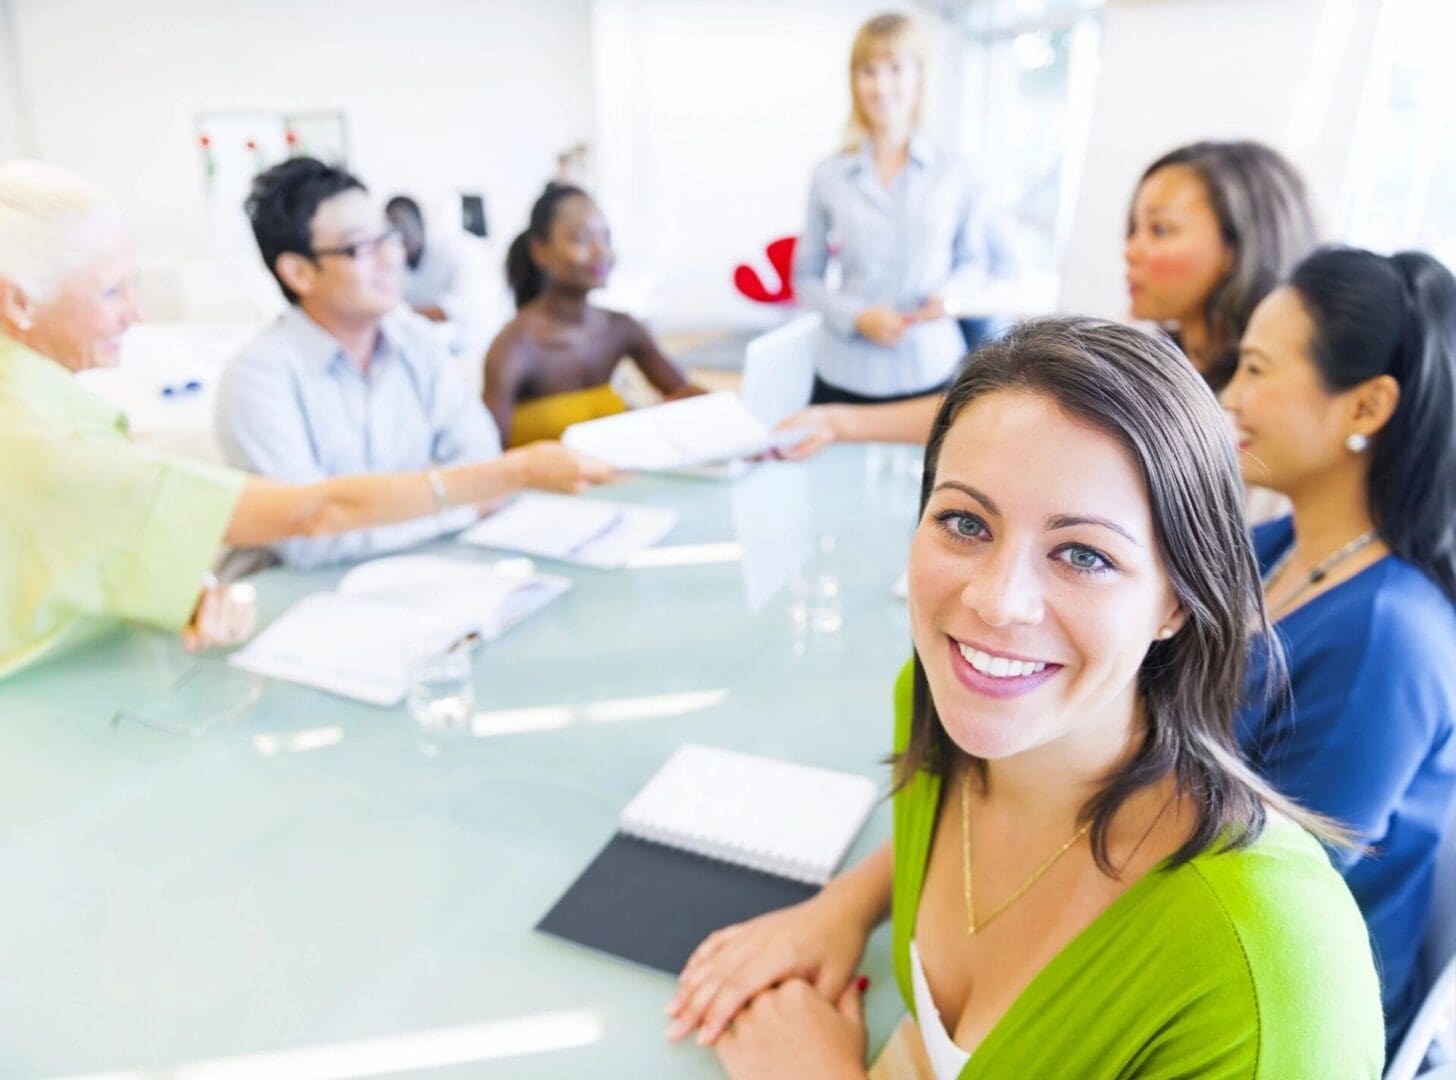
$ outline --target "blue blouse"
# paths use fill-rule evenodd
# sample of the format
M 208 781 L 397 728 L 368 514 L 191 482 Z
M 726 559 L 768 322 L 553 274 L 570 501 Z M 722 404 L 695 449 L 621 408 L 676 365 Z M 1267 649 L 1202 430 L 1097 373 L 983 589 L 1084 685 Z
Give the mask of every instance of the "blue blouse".
M 1264 689 L 1266 666 L 1257 652 L 1249 667 L 1244 706 L 1236 722 L 1239 743 L 1256 767 L 1277 789 L 1311 809 L 1345 823 L 1372 852 L 1335 852 L 1335 859 L 1368 924 L 1381 976 L 1389 1046 L 1395 1047 L 1419 1004 L 1419 949 L 1430 911 L 1435 858 L 1456 787 L 1456 606 L 1424 572 L 1389 555 L 1281 619 L 1275 626 L 1286 652 L 1294 709 L 1269 701 Z M 1263 572 L 1293 543 L 1293 520 L 1285 518 L 1255 528 L 1252 535 Z

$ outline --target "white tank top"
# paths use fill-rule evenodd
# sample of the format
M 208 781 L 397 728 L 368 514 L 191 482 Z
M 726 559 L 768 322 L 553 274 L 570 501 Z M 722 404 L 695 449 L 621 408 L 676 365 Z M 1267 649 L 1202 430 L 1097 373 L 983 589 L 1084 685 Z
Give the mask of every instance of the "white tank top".
M 953 1042 L 936 1008 L 926 979 L 916 944 L 912 939 L 910 946 L 911 969 L 916 1015 L 923 1042 L 934 1073 L 937 1080 L 956 1080 L 972 1056 Z

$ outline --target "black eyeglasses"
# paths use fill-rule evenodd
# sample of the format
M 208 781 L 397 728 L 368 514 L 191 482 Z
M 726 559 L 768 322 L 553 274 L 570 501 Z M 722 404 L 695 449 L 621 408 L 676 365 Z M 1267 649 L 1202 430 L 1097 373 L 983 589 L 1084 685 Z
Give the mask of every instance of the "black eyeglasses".
M 386 246 L 396 246 L 402 244 L 401 234 L 397 228 L 390 228 L 378 236 L 331 248 L 313 249 L 308 257 L 316 259 L 326 256 L 340 256 L 355 260 L 366 255 L 376 255 L 380 249 Z

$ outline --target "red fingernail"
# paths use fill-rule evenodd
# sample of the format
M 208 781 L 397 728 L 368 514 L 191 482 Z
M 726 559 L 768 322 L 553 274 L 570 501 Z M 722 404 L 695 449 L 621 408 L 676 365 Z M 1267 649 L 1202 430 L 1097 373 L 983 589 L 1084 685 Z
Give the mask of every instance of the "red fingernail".
M 870 981 L 868 975 L 860 975 L 856 982 L 857 989 L 862 994 L 867 991 Z

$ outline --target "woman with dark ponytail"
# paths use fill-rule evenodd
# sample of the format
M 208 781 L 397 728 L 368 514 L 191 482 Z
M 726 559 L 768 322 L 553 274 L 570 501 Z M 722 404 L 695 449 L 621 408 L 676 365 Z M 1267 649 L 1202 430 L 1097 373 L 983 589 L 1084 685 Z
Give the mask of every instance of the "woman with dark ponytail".
M 1294 515 L 1254 530 L 1268 606 L 1288 655 L 1289 691 L 1274 698 L 1262 691 L 1262 670 L 1254 670 L 1239 726 L 1240 744 L 1275 787 L 1312 809 L 1342 822 L 1368 847 L 1336 858 L 1367 920 L 1383 976 L 1388 1042 L 1394 1048 L 1420 1002 L 1419 945 L 1431 906 L 1433 865 L 1456 790 L 1456 323 L 1456 277 L 1430 256 L 1412 251 L 1388 257 L 1350 248 L 1323 248 L 1303 261 L 1254 311 L 1223 403 L 1236 421 L 1245 479 L 1288 495 Z
M 590 291 L 605 284 L 614 262 L 609 230 L 595 202 L 579 187 L 552 183 L 532 207 L 528 228 L 511 243 L 505 268 L 519 314 L 496 336 L 485 357 L 484 398 L 508 447 L 556 437 L 570 424 L 624 411 L 627 406 L 608 384 L 615 366 L 624 358 L 631 358 L 649 381 L 668 399 L 702 392 L 666 357 L 646 329 L 629 315 L 597 308 L 587 303 Z

